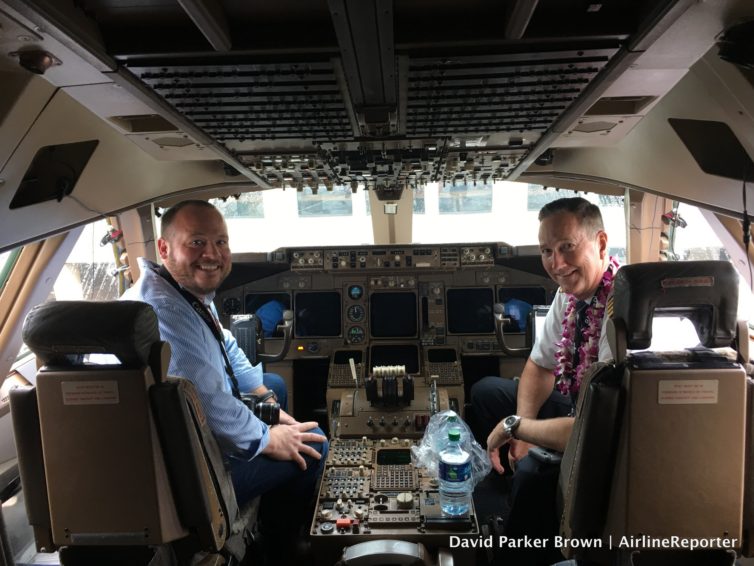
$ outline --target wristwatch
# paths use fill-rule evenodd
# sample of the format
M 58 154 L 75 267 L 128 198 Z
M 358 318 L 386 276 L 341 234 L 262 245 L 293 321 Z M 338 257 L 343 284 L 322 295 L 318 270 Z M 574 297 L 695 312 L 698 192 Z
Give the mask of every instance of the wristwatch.
M 515 433 L 521 422 L 522 417 L 517 415 L 510 415 L 503 420 L 503 424 L 505 433 L 511 438 L 516 439 Z

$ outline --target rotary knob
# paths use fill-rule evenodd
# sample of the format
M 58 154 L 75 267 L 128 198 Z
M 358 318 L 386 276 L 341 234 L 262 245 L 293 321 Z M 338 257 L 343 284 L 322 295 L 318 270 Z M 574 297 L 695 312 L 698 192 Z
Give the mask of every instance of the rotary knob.
M 413 506 L 413 494 L 410 492 L 402 492 L 397 495 L 397 504 L 399 509 L 411 509 Z
M 334 524 L 330 522 L 327 522 L 320 525 L 320 532 L 323 534 L 331 534 L 334 530 L 335 527 Z

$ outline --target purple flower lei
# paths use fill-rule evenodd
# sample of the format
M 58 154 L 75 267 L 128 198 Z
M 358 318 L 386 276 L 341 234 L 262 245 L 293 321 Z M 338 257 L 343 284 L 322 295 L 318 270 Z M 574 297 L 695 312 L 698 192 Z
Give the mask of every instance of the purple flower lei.
M 574 372 L 573 363 L 573 354 L 576 329 L 577 313 L 576 305 L 578 300 L 570 294 L 562 322 L 563 330 L 562 338 L 557 342 L 556 365 L 554 373 L 557 380 L 556 386 L 563 395 L 575 394 L 579 391 L 582 378 L 588 367 L 598 359 L 599 345 L 603 318 L 608 296 L 612 290 L 614 274 L 620 266 L 612 255 L 609 259 L 609 265 L 603 275 L 595 297 L 586 309 L 586 326 L 583 331 L 582 340 L 579 350 L 579 362 Z

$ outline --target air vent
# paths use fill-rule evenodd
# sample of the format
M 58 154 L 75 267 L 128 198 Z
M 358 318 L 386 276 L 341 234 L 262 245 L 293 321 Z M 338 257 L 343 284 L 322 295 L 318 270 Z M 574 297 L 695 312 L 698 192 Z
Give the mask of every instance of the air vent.
M 129 133 L 164 132 L 173 132 L 179 129 L 160 115 L 130 115 L 128 116 L 113 116 L 108 119 L 122 129 Z
M 625 96 L 623 97 L 604 97 L 598 100 L 585 114 L 593 116 L 606 115 L 614 116 L 619 115 L 634 115 L 638 114 L 648 105 L 658 97 L 652 96 Z
M 186 136 L 182 137 L 172 136 L 167 136 L 163 137 L 153 138 L 150 140 L 161 147 L 183 147 L 194 144 L 193 140 Z
M 603 121 L 596 121 L 592 122 L 584 122 L 579 124 L 572 130 L 585 133 L 592 133 L 608 131 L 612 130 L 618 123 L 613 122 Z

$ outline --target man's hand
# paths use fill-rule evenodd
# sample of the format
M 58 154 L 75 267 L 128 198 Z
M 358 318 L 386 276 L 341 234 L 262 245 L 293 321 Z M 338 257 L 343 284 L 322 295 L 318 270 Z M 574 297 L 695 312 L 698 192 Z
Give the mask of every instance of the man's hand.
M 500 459 L 499 448 L 509 443 L 509 463 L 511 471 L 515 471 L 516 462 L 525 457 L 528 453 L 529 449 L 535 445 L 525 441 L 512 438 L 505 432 L 505 428 L 502 419 L 496 426 L 490 434 L 487 440 L 487 452 L 493 467 L 498 474 L 504 473 L 504 467 Z
M 301 424 L 290 415 L 281 408 L 279 412 L 279 424 L 290 425 Z
M 528 454 L 530 448 L 534 447 L 534 444 L 521 440 L 511 439 L 508 454 L 509 465 L 511 470 L 515 471 L 516 464 Z
M 504 474 L 504 469 L 500 459 L 499 448 L 510 442 L 512 439 L 505 431 L 502 419 L 495 427 L 487 438 L 487 452 L 493 467 L 496 472 L 500 474 Z
M 309 455 L 317 460 L 321 459 L 321 453 L 304 442 L 325 442 L 327 437 L 314 433 L 305 432 L 318 426 L 316 422 L 311 421 L 306 423 L 288 424 L 279 424 L 269 428 L 269 442 L 262 452 L 271 458 L 279 460 L 296 462 L 302 470 L 306 470 L 307 466 L 302 454 Z

